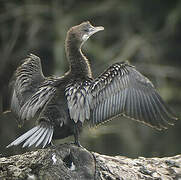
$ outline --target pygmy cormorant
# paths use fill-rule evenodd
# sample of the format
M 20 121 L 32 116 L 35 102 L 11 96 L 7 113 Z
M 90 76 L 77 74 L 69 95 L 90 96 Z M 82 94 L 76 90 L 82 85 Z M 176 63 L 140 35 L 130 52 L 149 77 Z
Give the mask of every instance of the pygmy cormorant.
M 61 139 L 74 134 L 75 144 L 80 145 L 78 137 L 85 120 L 89 121 L 91 125 L 96 125 L 105 121 L 119 114 L 144 123 L 158 129 L 163 129 L 172 124 L 176 118 L 157 92 L 152 83 L 144 76 L 135 69 L 135 67 L 125 62 L 116 63 L 111 66 L 95 79 L 93 78 L 90 66 L 88 60 L 81 51 L 81 47 L 88 38 L 95 33 L 104 29 L 103 27 L 94 27 L 88 22 L 84 22 L 79 25 L 73 27 L 68 31 L 65 43 L 65 49 L 66 55 L 70 68 L 68 72 L 63 77 L 45 77 L 42 72 L 40 58 L 31 53 L 16 70 L 11 103 L 11 110 L 18 118 L 20 124 L 27 120 L 36 119 L 37 125 L 11 143 L 7 147 L 24 143 L 22 147 L 39 146 L 45 147 L 54 139 Z

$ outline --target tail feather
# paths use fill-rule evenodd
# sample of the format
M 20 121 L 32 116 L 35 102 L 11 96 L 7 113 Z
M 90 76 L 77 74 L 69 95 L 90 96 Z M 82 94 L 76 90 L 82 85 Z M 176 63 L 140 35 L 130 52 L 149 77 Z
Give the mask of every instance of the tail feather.
M 28 146 L 29 147 L 35 144 L 43 134 L 45 130 L 45 128 L 42 130 L 41 131 L 32 141 L 31 140 Z
M 42 143 L 43 143 L 43 147 L 42 145 L 43 149 L 46 145 L 47 143 L 48 145 L 51 141 L 53 134 L 53 128 L 51 128 L 46 137 Z
M 16 146 L 23 142 L 24 141 L 29 137 L 36 131 L 37 131 L 38 127 L 39 126 L 37 126 L 33 128 L 29 130 L 29 131 L 22 135 L 7 146 L 5 147 L 8 148 L 12 146 Z
M 48 144 L 50 143 L 53 136 L 53 129 L 51 129 L 51 132 L 49 137 Z
M 46 129 L 44 133 L 43 134 L 36 143 L 35 147 L 38 147 L 44 140 L 48 133 L 49 129 Z
M 30 147 L 33 143 L 35 140 L 36 142 L 38 138 L 39 140 L 39 138 L 42 134 L 42 130 L 43 132 L 45 128 L 41 127 L 39 127 L 37 131 L 33 134 L 32 133 L 31 137 L 28 138 L 25 142 L 22 147 L 23 147 L 23 148 L 27 146 Z
M 22 135 L 7 146 L 7 148 L 11 147 L 12 146 L 16 146 L 23 142 L 24 142 L 23 147 L 29 146 L 27 147 L 29 147 L 33 145 L 37 146 L 42 145 L 43 148 L 51 142 L 53 134 L 53 127 L 51 126 L 45 126 L 40 124 L 40 125 L 37 126 L 29 130 L 29 131 Z

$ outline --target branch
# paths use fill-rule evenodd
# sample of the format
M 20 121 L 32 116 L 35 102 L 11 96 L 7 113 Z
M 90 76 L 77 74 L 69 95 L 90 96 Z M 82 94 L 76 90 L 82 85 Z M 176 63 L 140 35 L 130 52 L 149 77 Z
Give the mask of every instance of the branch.
M 9 179 L 13 180 L 30 179 L 43 179 L 50 180 L 48 179 L 75 180 L 120 180 L 118 179 L 125 180 L 148 179 L 150 180 L 155 179 L 162 179 L 167 180 L 178 179 L 181 175 L 181 154 L 173 157 L 155 158 L 148 158 L 140 157 L 136 159 L 133 159 L 122 156 L 111 156 L 101 155 L 97 153 L 87 151 L 86 149 L 77 147 L 77 146 L 70 144 L 64 144 L 56 147 L 52 147 L 45 149 L 41 149 L 23 154 L 7 157 L 0 158 L 0 179 Z

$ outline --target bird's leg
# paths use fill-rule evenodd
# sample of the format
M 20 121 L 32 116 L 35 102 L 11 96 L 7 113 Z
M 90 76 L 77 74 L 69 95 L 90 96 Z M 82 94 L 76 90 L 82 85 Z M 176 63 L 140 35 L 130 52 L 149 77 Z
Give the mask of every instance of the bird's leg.
M 75 133 L 74 136 L 75 142 L 74 140 L 75 145 L 78 145 L 76 146 L 81 147 L 79 140 L 79 134 Z
M 79 146 L 77 147 L 83 147 L 80 145 L 79 138 L 79 129 L 76 123 L 74 126 L 74 138 L 75 142 L 74 140 L 75 145 Z

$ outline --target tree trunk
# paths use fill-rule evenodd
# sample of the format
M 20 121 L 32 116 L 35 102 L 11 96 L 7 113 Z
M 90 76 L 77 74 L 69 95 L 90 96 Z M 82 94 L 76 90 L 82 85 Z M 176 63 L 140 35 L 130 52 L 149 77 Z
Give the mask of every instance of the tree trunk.
M 9 157 L 4 157 L 0 158 L 0 179 L 19 180 L 25 179 L 32 180 L 98 180 L 134 180 L 141 179 L 170 180 L 181 179 L 181 154 L 173 157 L 155 158 L 148 158 L 140 157 L 136 159 L 133 159 L 122 156 L 111 156 L 101 155 L 97 153 L 88 151 L 84 148 L 78 147 L 72 144 L 64 144 L 55 147 L 51 147 L 46 149 L 41 149 L 23 154 Z

